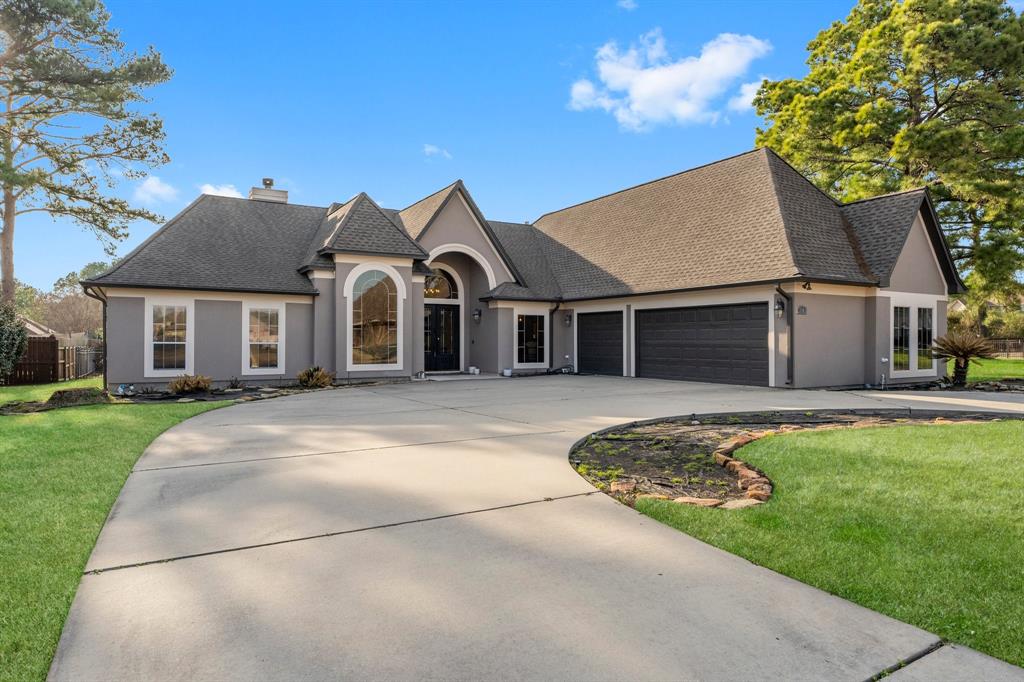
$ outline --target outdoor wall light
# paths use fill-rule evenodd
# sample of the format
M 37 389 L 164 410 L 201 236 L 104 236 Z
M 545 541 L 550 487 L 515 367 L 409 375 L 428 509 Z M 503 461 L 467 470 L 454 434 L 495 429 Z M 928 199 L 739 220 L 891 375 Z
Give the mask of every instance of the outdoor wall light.
M 785 302 L 781 298 L 777 298 L 775 302 L 774 309 L 777 319 L 782 319 L 784 315 L 785 311 Z
M 472 314 L 472 318 L 475 323 L 480 323 L 482 315 L 482 310 L 478 308 L 473 310 Z
M 564 323 L 566 327 L 571 327 L 572 323 L 573 314 L 571 313 L 565 313 L 564 318 Z

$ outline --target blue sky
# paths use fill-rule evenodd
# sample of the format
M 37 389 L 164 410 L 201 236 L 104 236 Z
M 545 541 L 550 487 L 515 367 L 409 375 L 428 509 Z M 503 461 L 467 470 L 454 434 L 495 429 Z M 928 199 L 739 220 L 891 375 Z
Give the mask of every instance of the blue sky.
M 608 0 L 594 3 L 343 3 L 109 2 L 113 22 L 132 49 L 154 45 L 176 73 L 170 82 L 152 90 L 150 108 L 164 117 L 171 163 L 152 172 L 158 180 L 125 183 L 117 192 L 169 218 L 195 198 L 205 186 L 244 193 L 264 176 L 274 177 L 293 203 L 326 205 L 364 190 L 384 206 L 401 208 L 461 177 L 488 218 L 530 222 L 548 211 L 750 149 L 759 119 L 743 104 L 759 77 L 803 76 L 806 44 L 818 31 L 847 14 L 853 2 L 654 2 L 647 0 Z M 56 278 L 104 255 L 101 244 L 90 233 L 70 223 L 33 215 L 20 219 L 16 235 L 16 276 L 32 285 L 48 290 Z M 157 228 L 140 222 L 117 250 L 122 256 Z

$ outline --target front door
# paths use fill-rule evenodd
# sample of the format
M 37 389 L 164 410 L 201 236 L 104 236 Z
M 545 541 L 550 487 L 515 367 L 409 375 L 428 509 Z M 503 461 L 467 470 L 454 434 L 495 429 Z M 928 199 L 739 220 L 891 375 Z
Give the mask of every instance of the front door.
M 460 354 L 459 341 L 459 317 L 460 305 L 424 304 L 424 334 L 425 370 L 429 372 L 436 371 L 458 371 Z

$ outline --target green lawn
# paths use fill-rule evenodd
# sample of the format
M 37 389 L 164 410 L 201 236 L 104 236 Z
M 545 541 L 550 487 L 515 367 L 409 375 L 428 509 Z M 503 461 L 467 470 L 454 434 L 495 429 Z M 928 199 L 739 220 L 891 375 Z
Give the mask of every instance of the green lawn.
M 102 388 L 102 376 L 95 376 L 71 381 L 44 384 L 9 386 L 0 386 L 0 405 L 11 402 L 46 401 L 55 390 L 93 387 Z
M 1017 665 L 1024 665 L 1024 480 L 1020 473 L 1024 421 L 1009 421 L 986 424 L 924 425 L 797 433 L 767 437 L 741 449 L 738 456 L 768 473 L 776 488 L 771 502 L 747 510 L 725 512 L 654 500 L 638 500 L 639 511 L 702 540 L 794 578 Z
M 111 507 L 137 458 L 152 440 L 170 426 L 225 402 L 151 405 L 101 405 L 70 408 L 38 413 L 0 417 L 0 624 L 0 680 L 44 680 L 88 556 Z
M 985 381 L 996 381 L 1011 378 L 1024 379 L 1024 359 L 1009 359 L 998 358 L 986 360 L 980 360 L 978 364 L 971 363 L 968 373 L 968 382 Z M 953 373 L 952 362 L 948 366 L 948 373 L 951 377 Z

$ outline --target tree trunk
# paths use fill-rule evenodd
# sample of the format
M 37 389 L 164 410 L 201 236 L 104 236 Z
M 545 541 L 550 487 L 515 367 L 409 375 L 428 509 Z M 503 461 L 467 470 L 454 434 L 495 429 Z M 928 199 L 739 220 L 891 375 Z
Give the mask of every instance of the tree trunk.
M 0 272 L 2 272 L 2 281 L 0 281 L 0 289 L 2 289 L 2 303 L 13 305 L 15 300 L 14 253 L 14 235 L 16 204 L 16 199 L 13 191 L 9 188 L 5 188 L 3 200 L 3 228 L 0 232 Z
M 963 358 L 956 358 L 954 361 L 954 366 L 953 385 L 958 386 L 966 386 L 967 375 L 968 371 L 968 360 Z

